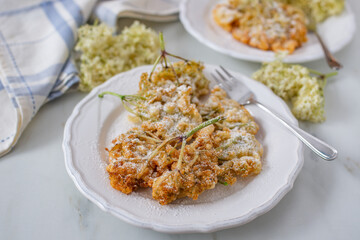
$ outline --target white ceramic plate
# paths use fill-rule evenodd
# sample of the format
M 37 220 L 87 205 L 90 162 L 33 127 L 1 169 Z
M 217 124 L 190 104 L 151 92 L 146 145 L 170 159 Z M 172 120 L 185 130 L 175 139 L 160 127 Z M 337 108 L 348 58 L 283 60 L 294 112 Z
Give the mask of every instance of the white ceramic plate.
M 215 50 L 233 57 L 245 60 L 257 62 L 265 62 L 275 60 L 275 53 L 271 51 L 265 51 L 251 47 L 236 40 L 229 33 L 224 30 L 214 22 L 211 12 L 215 5 L 221 1 L 218 0 L 183 0 L 180 6 L 180 18 L 186 30 L 198 40 L 202 43 Z M 353 37 L 356 29 L 354 16 L 349 6 L 347 4 L 345 9 L 341 15 L 335 16 L 329 18 L 318 26 L 318 31 L 331 52 L 335 53 L 347 45 Z M 308 33 L 308 41 L 301 47 L 296 50 L 284 59 L 285 62 L 291 62 L 296 63 L 311 61 L 325 57 L 324 56 L 321 46 L 313 33 Z
M 128 1 L 123 1 L 127 6 L 129 11 L 133 11 L 138 13 L 163 16 L 166 15 L 170 15 L 175 14 L 179 12 L 179 5 L 182 0 L 150 0 L 152 1 L 144 0 L 132 0 Z
M 257 135 L 257 139 L 262 143 L 264 148 L 263 165 L 263 170 L 258 176 L 241 181 L 231 186 L 225 186 L 218 184 L 214 189 L 204 192 L 196 201 L 186 198 L 178 200 L 166 206 L 162 206 L 151 197 L 151 189 L 143 189 L 128 195 L 123 194 L 110 186 L 107 173 L 105 169 L 108 162 L 105 147 L 111 147 L 111 140 L 131 127 L 127 117 L 128 113 L 124 110 L 119 99 L 110 95 L 100 99 L 96 96 L 103 91 L 112 91 L 124 94 L 133 94 L 137 92 L 139 79 L 142 72 L 150 71 L 152 66 L 143 66 L 118 75 L 114 77 L 104 84 L 96 88 L 76 106 L 65 127 L 63 146 L 67 171 L 80 191 L 90 200 L 102 209 L 129 223 L 142 227 L 153 229 L 157 231 L 177 233 L 184 232 L 209 232 L 236 226 L 246 223 L 274 207 L 287 192 L 291 189 L 295 179 L 303 164 L 302 144 L 281 125 L 255 106 L 247 106 L 249 110 L 259 124 L 261 129 Z M 275 109 L 293 124 L 298 125 L 297 121 L 291 114 L 286 104 L 265 86 L 238 73 L 232 73 L 236 76 L 254 91 L 259 100 Z M 209 72 L 213 70 L 214 66 L 206 65 L 205 74 L 210 79 Z

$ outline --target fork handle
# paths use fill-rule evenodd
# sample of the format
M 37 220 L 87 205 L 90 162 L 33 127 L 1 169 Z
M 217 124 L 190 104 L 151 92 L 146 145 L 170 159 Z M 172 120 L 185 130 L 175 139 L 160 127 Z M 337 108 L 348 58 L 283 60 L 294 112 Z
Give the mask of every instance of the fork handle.
M 261 103 L 257 102 L 256 100 L 252 100 L 253 103 L 279 121 L 296 136 L 308 147 L 316 154 L 323 159 L 329 161 L 334 160 L 337 156 L 337 150 L 331 146 L 319 139 L 306 132 L 298 127 L 293 125 L 289 123 L 273 111 L 271 110 L 266 106 Z
M 342 68 L 343 67 L 341 63 L 338 62 L 329 50 L 326 45 L 317 31 L 314 31 L 314 32 L 320 43 L 324 52 L 326 60 L 328 64 L 331 69 L 338 70 Z

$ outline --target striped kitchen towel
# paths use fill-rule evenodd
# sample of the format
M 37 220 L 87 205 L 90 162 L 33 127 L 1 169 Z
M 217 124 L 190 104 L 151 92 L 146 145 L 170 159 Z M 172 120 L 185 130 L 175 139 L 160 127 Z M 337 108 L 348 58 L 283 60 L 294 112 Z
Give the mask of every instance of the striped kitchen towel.
M 24 129 L 44 103 L 63 94 L 68 88 L 78 81 L 75 68 L 70 59 L 70 55 L 76 40 L 76 29 L 87 20 L 97 0 L 18 0 L 14 1 L 0 0 L 0 122 L 0 156 L 9 152 L 16 143 Z

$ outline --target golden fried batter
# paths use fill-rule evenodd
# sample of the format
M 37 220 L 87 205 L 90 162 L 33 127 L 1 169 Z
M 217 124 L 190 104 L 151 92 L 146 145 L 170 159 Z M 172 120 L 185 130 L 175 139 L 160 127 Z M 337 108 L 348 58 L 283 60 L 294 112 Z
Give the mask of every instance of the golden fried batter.
M 133 112 L 142 123 L 140 127 L 135 127 L 113 140 L 113 146 L 109 151 L 109 164 L 107 168 L 110 178 L 111 185 L 116 189 L 128 194 L 140 187 L 152 187 L 152 196 L 161 204 L 167 204 L 179 198 L 189 197 L 195 200 L 205 190 L 214 188 L 217 182 L 233 184 L 238 176 L 242 177 L 257 174 L 261 171 L 262 146 L 254 137 L 259 128 L 247 110 L 235 101 L 228 98 L 223 90 L 217 87 L 212 90 L 210 96 L 204 103 L 200 103 L 199 98 L 209 92 L 209 82 L 202 73 L 203 65 L 193 62 L 179 62 L 174 65 L 175 75 L 173 70 L 165 68 L 153 74 L 150 81 L 145 73 L 140 82 L 140 88 Z M 197 131 L 192 131 L 205 121 L 216 118 L 220 120 Z

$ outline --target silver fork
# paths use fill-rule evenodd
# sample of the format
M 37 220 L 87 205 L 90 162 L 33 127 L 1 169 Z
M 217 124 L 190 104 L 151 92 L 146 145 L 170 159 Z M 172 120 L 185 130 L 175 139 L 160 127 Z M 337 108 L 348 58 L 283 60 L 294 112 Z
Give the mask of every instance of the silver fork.
M 337 150 L 331 146 L 301 129 L 300 128 L 289 123 L 283 118 L 272 110 L 255 99 L 255 95 L 253 93 L 248 87 L 238 80 L 232 75 L 224 68 L 221 65 L 220 67 L 226 76 L 216 69 L 215 71 L 219 77 L 212 73 L 212 76 L 216 81 L 227 93 L 230 97 L 238 102 L 243 105 L 254 104 L 269 114 L 280 122 L 304 143 L 308 147 L 316 154 L 323 159 L 329 161 L 334 160 L 337 156 Z

